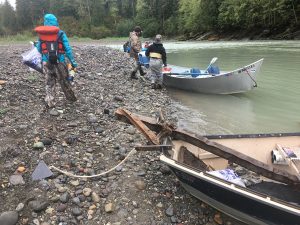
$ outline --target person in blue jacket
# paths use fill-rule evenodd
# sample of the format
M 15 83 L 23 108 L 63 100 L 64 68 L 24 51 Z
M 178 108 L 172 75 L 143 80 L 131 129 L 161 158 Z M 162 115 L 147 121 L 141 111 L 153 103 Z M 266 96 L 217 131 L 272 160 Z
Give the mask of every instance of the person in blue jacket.
M 42 55 L 42 60 L 44 73 L 46 74 L 46 95 L 45 100 L 48 106 L 53 108 L 55 104 L 54 99 L 55 95 L 56 77 L 55 71 L 49 62 L 49 58 L 48 54 L 43 54 L 42 47 L 42 42 L 39 40 L 36 46 L 38 50 Z M 65 59 L 65 55 L 67 57 L 71 64 L 74 69 L 78 66 L 74 58 L 72 51 L 72 49 L 69 43 L 68 38 L 65 32 L 61 30 L 59 30 L 58 36 L 59 38 L 59 42 L 63 45 L 63 49 L 57 53 L 57 61 L 66 65 Z M 54 26 L 58 27 L 59 26 L 58 21 L 55 15 L 51 14 L 46 14 L 44 17 L 44 26 Z

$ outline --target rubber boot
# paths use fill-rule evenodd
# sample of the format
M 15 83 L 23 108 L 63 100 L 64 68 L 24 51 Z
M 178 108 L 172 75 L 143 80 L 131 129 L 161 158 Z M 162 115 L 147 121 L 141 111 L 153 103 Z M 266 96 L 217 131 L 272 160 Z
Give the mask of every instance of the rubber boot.
M 137 75 L 136 77 L 136 72 L 134 71 L 132 72 L 131 73 L 131 79 L 138 79 Z
M 146 74 L 146 72 L 144 72 L 140 64 L 139 67 L 139 71 L 141 76 L 147 75 Z

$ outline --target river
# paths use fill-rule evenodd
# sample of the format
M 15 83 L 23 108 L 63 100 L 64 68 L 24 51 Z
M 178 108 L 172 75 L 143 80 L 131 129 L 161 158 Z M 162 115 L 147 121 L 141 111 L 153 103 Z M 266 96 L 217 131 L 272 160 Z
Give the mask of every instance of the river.
M 187 92 L 173 89 L 168 89 L 170 96 L 175 100 L 174 111 L 178 117 L 178 126 L 180 127 L 203 135 L 208 134 L 229 134 L 252 133 L 295 132 L 300 132 L 300 41 L 220 41 L 216 42 L 203 41 L 199 42 L 169 42 L 163 43 L 167 51 L 168 64 L 172 64 L 181 66 L 206 68 L 210 61 L 214 57 L 218 57 L 217 64 L 221 70 L 231 70 L 251 63 L 261 58 L 265 58 L 257 81 L 258 87 L 246 93 L 229 95 L 216 95 Z
M 212 57 L 218 57 L 217 64 L 221 70 L 231 70 L 251 63 L 261 58 L 265 58 L 257 81 L 258 87 L 249 92 L 241 94 L 225 95 L 214 95 L 194 93 L 176 90 L 172 89 L 168 89 L 169 93 L 179 104 L 176 105 L 179 115 L 179 126 L 186 129 L 191 130 L 200 134 L 228 134 L 251 133 L 300 132 L 300 41 L 239 41 L 235 42 L 190 42 L 166 43 L 165 46 L 167 50 L 168 63 L 182 66 L 206 68 Z

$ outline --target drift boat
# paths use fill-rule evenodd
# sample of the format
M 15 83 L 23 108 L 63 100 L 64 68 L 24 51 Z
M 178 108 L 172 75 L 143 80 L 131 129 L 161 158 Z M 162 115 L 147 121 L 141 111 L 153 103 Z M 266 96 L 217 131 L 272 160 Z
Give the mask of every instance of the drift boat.
M 118 119 L 135 125 L 154 146 L 137 147 L 141 150 L 162 150 L 160 160 L 169 166 L 186 190 L 199 199 L 217 209 L 247 224 L 272 225 L 296 225 L 300 224 L 300 151 L 300 133 L 251 134 L 200 136 L 176 129 L 162 120 L 155 119 L 130 113 L 128 110 L 118 109 L 116 115 Z
M 175 66 L 169 66 L 168 70 L 163 70 L 163 82 L 165 86 L 184 90 L 189 91 L 205 93 L 214 94 L 229 94 L 240 93 L 252 90 L 257 84 L 256 80 L 263 62 L 263 58 L 255 62 L 237 69 L 230 71 L 219 71 L 217 67 L 209 66 L 207 70 L 202 70 L 195 68 L 187 68 Z

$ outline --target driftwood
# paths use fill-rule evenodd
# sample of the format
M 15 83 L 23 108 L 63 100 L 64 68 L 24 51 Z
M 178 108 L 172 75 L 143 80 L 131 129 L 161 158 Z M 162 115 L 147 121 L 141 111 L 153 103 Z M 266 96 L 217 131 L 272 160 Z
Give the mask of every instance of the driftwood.
M 187 142 L 200 148 L 211 153 L 228 160 L 266 177 L 283 183 L 299 185 L 300 181 L 298 177 L 285 171 L 270 167 L 269 165 L 257 160 L 231 148 L 225 146 L 210 140 L 206 137 L 193 134 L 186 132 L 182 130 L 173 128 L 171 134 L 170 132 L 170 137 Z M 115 113 L 116 117 L 123 122 L 132 123 L 132 118 L 128 118 L 128 115 L 130 115 L 136 118 L 147 126 L 151 131 L 151 136 L 153 136 L 153 132 L 157 132 L 157 134 L 163 130 L 166 129 L 165 124 L 158 123 L 157 120 L 152 118 L 138 115 L 131 113 L 129 114 L 127 113 L 125 114 L 123 109 L 117 109 Z M 146 134 L 147 140 L 152 140 L 147 136 Z

